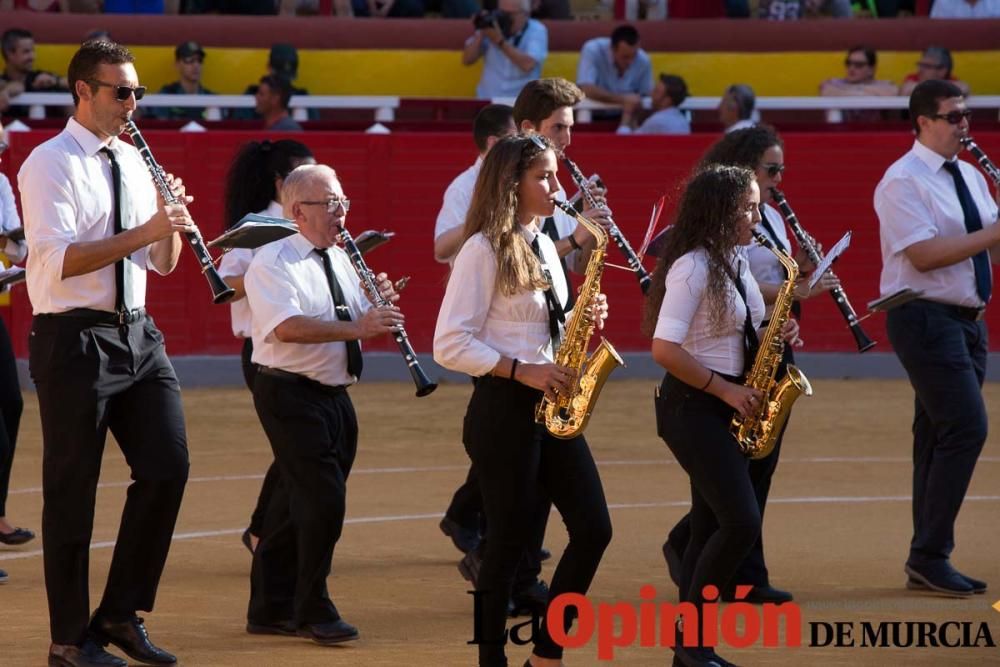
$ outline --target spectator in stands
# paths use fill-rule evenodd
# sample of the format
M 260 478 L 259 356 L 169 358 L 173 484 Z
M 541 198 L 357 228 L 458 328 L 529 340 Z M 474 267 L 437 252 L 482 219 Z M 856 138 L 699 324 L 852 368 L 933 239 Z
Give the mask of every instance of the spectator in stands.
M 256 104 L 255 111 L 264 119 L 265 129 L 275 131 L 299 131 L 303 129 L 290 115 L 288 105 L 292 92 L 291 83 L 285 78 L 278 75 L 266 75 L 260 79 L 255 95 Z
M 175 48 L 175 67 L 178 73 L 179 80 L 161 87 L 159 94 L 192 95 L 196 94 L 207 95 L 215 94 L 201 85 L 202 67 L 205 57 L 205 52 L 199 43 L 192 41 L 182 43 Z M 156 107 L 153 112 L 154 116 L 161 119 L 179 119 L 200 120 L 204 117 L 205 107 Z
M 598 37 L 587 41 L 581 50 L 577 73 L 577 84 L 590 99 L 620 106 L 622 110 L 634 115 L 641 106 L 643 96 L 649 96 L 653 88 L 651 62 L 646 52 L 639 47 L 639 33 L 632 25 L 623 25 L 615 28 L 610 37 Z
M 772 20 L 797 20 L 803 18 L 826 16 L 837 18 L 852 18 L 852 8 L 850 0 L 760 0 L 758 7 L 758 18 Z
M 1000 0 L 935 0 L 930 14 L 930 18 L 949 18 L 956 19 L 979 18 L 1000 18 Z
M 32 33 L 24 29 L 12 28 L 5 31 L 0 38 L 0 49 L 6 66 L 0 78 L 0 112 L 10 116 L 23 117 L 27 116 L 29 110 L 24 106 L 10 106 L 10 100 L 22 92 L 68 92 L 68 84 L 65 78 L 53 73 L 33 69 L 35 57 L 35 47 Z
M 672 74 L 661 74 L 658 82 L 652 93 L 652 104 L 654 112 L 638 128 L 632 129 L 634 119 L 623 111 L 622 122 L 618 130 L 619 134 L 691 134 L 690 119 L 679 109 L 679 105 L 688 97 L 688 89 L 683 78 Z
M 969 95 L 970 91 L 968 84 L 953 77 L 952 73 L 953 63 L 952 56 L 949 50 L 943 47 L 933 46 L 926 48 L 917 64 L 918 71 L 905 76 L 898 95 L 908 97 L 919 82 L 933 79 L 946 80 L 957 86 L 965 96 Z
M 844 78 L 828 79 L 820 85 L 820 95 L 837 97 L 844 96 L 895 96 L 899 89 L 893 82 L 875 79 L 877 59 L 876 53 L 873 49 L 863 46 L 855 46 L 848 51 L 844 62 L 846 73 Z M 882 115 L 876 108 L 867 110 L 844 110 L 842 114 L 843 121 L 870 122 L 879 120 Z M 830 118 L 839 117 L 835 115 Z
M 718 112 L 719 118 L 723 125 L 726 133 L 755 126 L 756 124 L 752 118 L 755 108 L 755 94 L 752 88 L 746 84 L 733 84 L 727 88 L 720 101 Z
M 267 67 L 268 75 L 275 75 L 293 83 L 297 77 L 298 57 L 296 48 L 290 44 L 279 43 L 271 46 Z M 231 110 L 230 117 L 234 119 L 259 119 L 258 115 L 251 109 L 241 109 Z M 258 84 L 250 84 L 244 91 L 243 95 L 257 95 Z M 292 85 L 292 95 L 308 95 L 308 91 L 302 88 L 298 88 Z M 318 120 L 318 112 L 309 110 L 309 120 Z
M 466 40 L 463 50 L 462 61 L 464 65 L 472 65 L 482 57 L 484 61 L 483 70 L 476 92 L 478 98 L 515 97 L 527 82 L 540 78 L 542 65 L 547 55 L 548 43 L 547 29 L 541 22 L 530 18 L 531 0 L 499 0 L 497 10 L 491 12 L 483 11 L 474 18 L 475 32 Z

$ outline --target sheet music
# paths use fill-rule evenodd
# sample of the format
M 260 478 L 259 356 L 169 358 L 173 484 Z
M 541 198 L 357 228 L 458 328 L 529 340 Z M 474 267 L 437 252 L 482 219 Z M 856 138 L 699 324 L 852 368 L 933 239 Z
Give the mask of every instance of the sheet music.
M 810 277 L 808 286 L 810 290 L 817 284 L 820 279 L 831 267 L 834 261 L 849 247 L 852 233 L 849 230 L 828 252 Z

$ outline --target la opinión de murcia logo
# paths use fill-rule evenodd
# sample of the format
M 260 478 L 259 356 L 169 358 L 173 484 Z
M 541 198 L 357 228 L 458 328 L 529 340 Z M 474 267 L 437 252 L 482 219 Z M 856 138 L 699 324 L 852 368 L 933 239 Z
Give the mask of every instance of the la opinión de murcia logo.
M 736 586 L 735 601 L 720 609 L 718 588 L 710 584 L 703 588 L 702 620 L 699 624 L 699 609 L 691 602 L 670 603 L 657 601 L 654 585 L 640 587 L 640 603 L 619 602 L 594 604 L 584 595 L 572 593 L 560 594 L 550 604 L 545 618 L 552 640 L 566 649 L 579 649 L 597 638 L 597 658 L 603 661 L 613 661 L 615 649 L 637 645 L 644 648 L 671 648 L 676 645 L 716 647 L 722 644 L 734 648 L 744 648 L 757 644 L 770 648 L 802 646 L 802 619 L 800 606 L 793 602 L 757 605 L 743 602 L 753 587 Z M 809 622 L 809 647 L 913 648 L 934 647 L 955 648 L 996 647 L 987 622 L 951 621 L 940 623 L 920 621 L 896 621 L 868 622 L 838 621 L 834 622 Z M 473 639 L 467 644 L 502 644 L 508 641 L 517 645 L 531 644 L 540 628 L 540 617 L 533 614 L 530 620 L 512 625 L 501 637 L 484 637 L 481 625 L 483 591 L 469 591 L 474 601 Z M 568 632 L 563 629 L 563 618 L 575 618 L 576 628 Z M 700 624 L 703 636 L 697 636 Z M 1000 602 L 993 606 L 1000 612 Z

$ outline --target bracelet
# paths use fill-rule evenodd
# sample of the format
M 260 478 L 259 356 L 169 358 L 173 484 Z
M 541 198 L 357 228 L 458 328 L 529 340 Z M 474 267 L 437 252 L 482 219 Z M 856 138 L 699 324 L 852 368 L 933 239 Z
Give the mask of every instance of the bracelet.
M 515 380 L 515 374 L 519 361 L 517 358 L 514 358 L 511 365 L 511 370 L 509 376 L 509 380 Z
M 711 383 L 715 376 L 716 375 L 714 371 L 710 369 L 710 375 L 708 381 L 703 385 L 705 386 L 701 387 L 699 391 L 705 391 L 707 388 Z
M 572 234 L 567 237 L 571 246 L 575 250 L 581 250 L 581 246 L 576 240 Z

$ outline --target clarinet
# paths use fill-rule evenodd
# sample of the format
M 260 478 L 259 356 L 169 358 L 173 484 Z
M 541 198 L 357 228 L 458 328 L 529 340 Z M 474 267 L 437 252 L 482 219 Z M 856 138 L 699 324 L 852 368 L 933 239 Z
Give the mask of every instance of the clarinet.
M 645 294 L 648 290 L 651 283 L 651 277 L 642 265 L 641 261 L 613 220 L 609 219 L 611 223 L 607 233 L 624 255 L 630 268 L 635 274 L 639 282 L 641 291 Z M 580 169 L 573 161 L 562 153 L 562 158 L 586 203 L 589 208 L 599 208 L 599 204 L 590 192 L 587 181 Z
M 381 297 L 377 284 L 375 275 L 367 266 L 358 247 L 349 233 L 343 226 L 338 227 L 339 239 L 347 253 L 355 271 L 361 280 L 364 288 L 376 307 L 389 306 L 390 302 Z M 437 388 L 437 384 L 431 381 L 421 368 L 404 328 L 400 325 L 392 334 L 407 365 L 416 387 L 416 396 L 421 397 L 429 395 Z
M 804 250 L 810 261 L 817 265 L 822 261 L 823 257 L 800 225 L 795 214 L 787 202 L 782 192 L 775 188 L 771 188 L 772 196 L 789 226 L 792 230 L 800 246 Z M 859 353 L 865 352 L 876 345 L 866 334 L 863 330 L 844 290 L 838 286 L 830 291 L 831 295 L 848 325 L 855 339 Z
M 1000 188 L 1000 170 L 989 158 L 981 148 L 974 142 L 972 138 L 967 136 L 959 139 L 960 143 L 975 157 L 983 170 L 992 180 L 996 187 Z
M 235 290 L 227 285 L 218 272 L 201 235 L 198 231 L 185 233 L 187 239 L 208 282 L 213 294 L 213 302 L 220 305 L 233 297 Z M 167 182 L 165 172 L 153 157 L 148 145 L 140 133 L 135 123 L 130 120 L 126 123 L 125 130 L 142 157 L 156 187 L 166 204 L 171 205 L 183 203 L 173 193 Z

